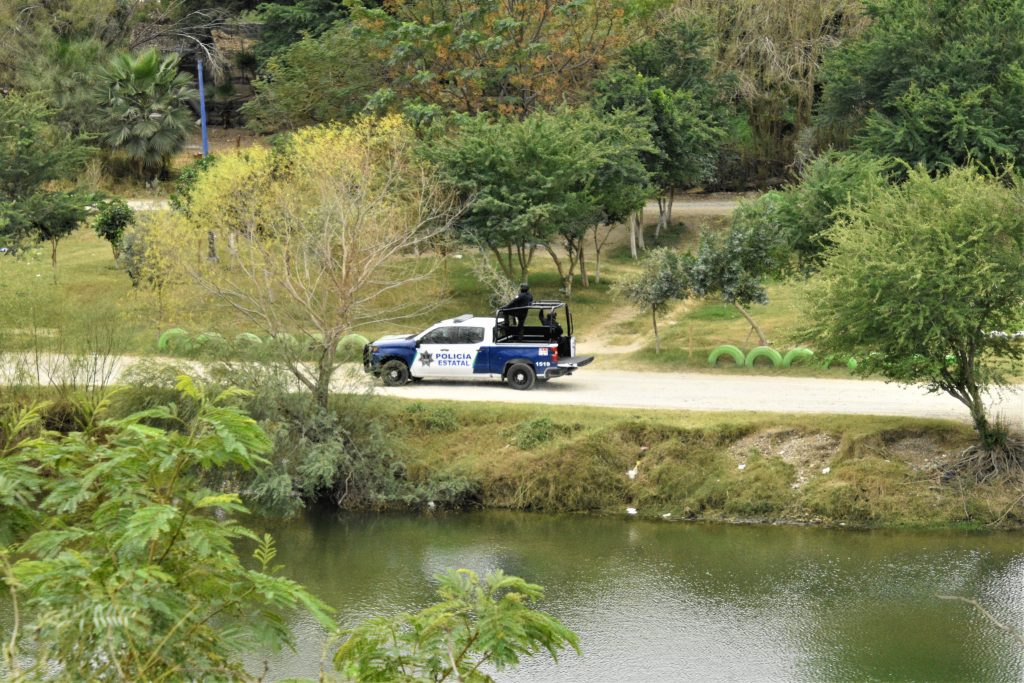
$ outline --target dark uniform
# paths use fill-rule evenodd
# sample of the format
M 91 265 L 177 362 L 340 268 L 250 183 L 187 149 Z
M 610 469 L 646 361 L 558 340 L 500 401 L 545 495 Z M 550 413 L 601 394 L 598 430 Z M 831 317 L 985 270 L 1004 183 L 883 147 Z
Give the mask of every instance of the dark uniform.
M 510 302 L 500 310 L 505 314 L 507 328 L 515 320 L 517 339 L 521 341 L 523 336 L 523 331 L 528 311 L 527 307 L 533 303 L 533 296 L 529 291 L 529 285 L 524 283 L 520 287 L 520 293 Z

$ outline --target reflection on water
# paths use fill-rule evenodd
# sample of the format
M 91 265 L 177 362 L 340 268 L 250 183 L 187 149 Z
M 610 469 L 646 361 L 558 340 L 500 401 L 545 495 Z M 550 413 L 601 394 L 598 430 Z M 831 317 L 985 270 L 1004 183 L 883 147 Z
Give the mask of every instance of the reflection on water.
M 498 567 L 546 587 L 544 607 L 580 635 L 585 656 L 566 655 L 558 664 L 541 657 L 498 679 L 512 681 L 1020 680 L 1024 674 L 1024 652 L 966 605 L 936 600 L 936 592 L 976 596 L 1002 620 L 1024 628 L 1024 537 L 1019 535 L 836 531 L 810 528 L 721 526 L 503 512 L 425 516 L 312 513 L 291 522 L 264 525 L 275 535 L 285 571 L 338 609 L 341 624 L 351 626 L 369 616 L 421 609 L 433 599 L 433 576 L 449 568 L 466 567 L 482 572 Z M 269 657 L 270 678 L 317 674 L 324 635 L 310 618 L 295 622 L 299 650 Z M 253 656 L 253 669 L 262 669 L 263 656 Z

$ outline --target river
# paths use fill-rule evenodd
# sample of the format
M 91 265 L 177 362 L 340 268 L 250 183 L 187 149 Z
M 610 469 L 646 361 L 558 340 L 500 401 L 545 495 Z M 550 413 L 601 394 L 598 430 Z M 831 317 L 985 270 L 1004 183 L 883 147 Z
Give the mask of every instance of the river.
M 968 605 L 938 600 L 936 592 L 976 597 L 1003 621 L 1024 629 L 1024 535 L 1007 533 L 860 531 L 811 528 L 666 523 L 618 518 L 500 512 L 422 515 L 339 514 L 332 511 L 312 511 L 295 520 L 261 525 L 275 535 L 285 571 L 337 609 L 340 622 L 348 627 L 369 616 L 416 610 L 433 600 L 433 576 L 449 568 L 465 567 L 482 572 L 498 567 L 546 587 L 543 608 L 580 634 L 583 656 L 568 652 L 556 663 L 544 655 L 497 676 L 500 681 L 879 681 L 1021 680 L 1024 675 L 1024 650 Z M 270 679 L 317 675 L 324 634 L 310 618 L 294 622 L 298 650 L 267 658 Z M 254 656 L 249 665 L 261 671 L 265 657 Z

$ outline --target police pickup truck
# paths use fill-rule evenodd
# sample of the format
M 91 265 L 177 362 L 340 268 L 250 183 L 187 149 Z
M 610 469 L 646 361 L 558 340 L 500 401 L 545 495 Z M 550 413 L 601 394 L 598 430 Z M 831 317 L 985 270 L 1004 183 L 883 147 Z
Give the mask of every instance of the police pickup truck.
M 575 339 L 572 334 L 572 319 L 565 302 L 539 301 L 508 314 L 499 309 L 493 317 L 477 317 L 467 314 L 437 323 L 419 334 L 385 336 L 366 345 L 363 352 L 364 370 L 381 378 L 385 386 L 402 386 L 411 379 L 416 381 L 426 378 L 499 378 L 516 390 L 530 390 L 538 378 L 545 380 L 571 374 L 577 369 L 593 362 L 593 356 L 579 357 L 575 355 Z

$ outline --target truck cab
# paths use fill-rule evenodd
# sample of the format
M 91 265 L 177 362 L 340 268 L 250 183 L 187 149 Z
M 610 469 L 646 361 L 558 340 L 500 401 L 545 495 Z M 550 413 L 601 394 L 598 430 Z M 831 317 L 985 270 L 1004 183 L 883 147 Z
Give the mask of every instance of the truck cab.
M 364 347 L 364 370 L 381 378 L 385 386 L 400 386 L 409 381 L 430 378 L 493 378 L 503 380 L 514 389 L 525 390 L 533 387 L 537 379 L 545 380 L 568 375 L 593 361 L 593 357 L 576 357 L 571 317 L 565 302 L 541 301 L 513 312 L 497 311 L 493 316 L 481 317 L 468 314 L 441 321 L 417 334 L 385 336 Z M 520 313 L 524 324 L 517 324 Z

